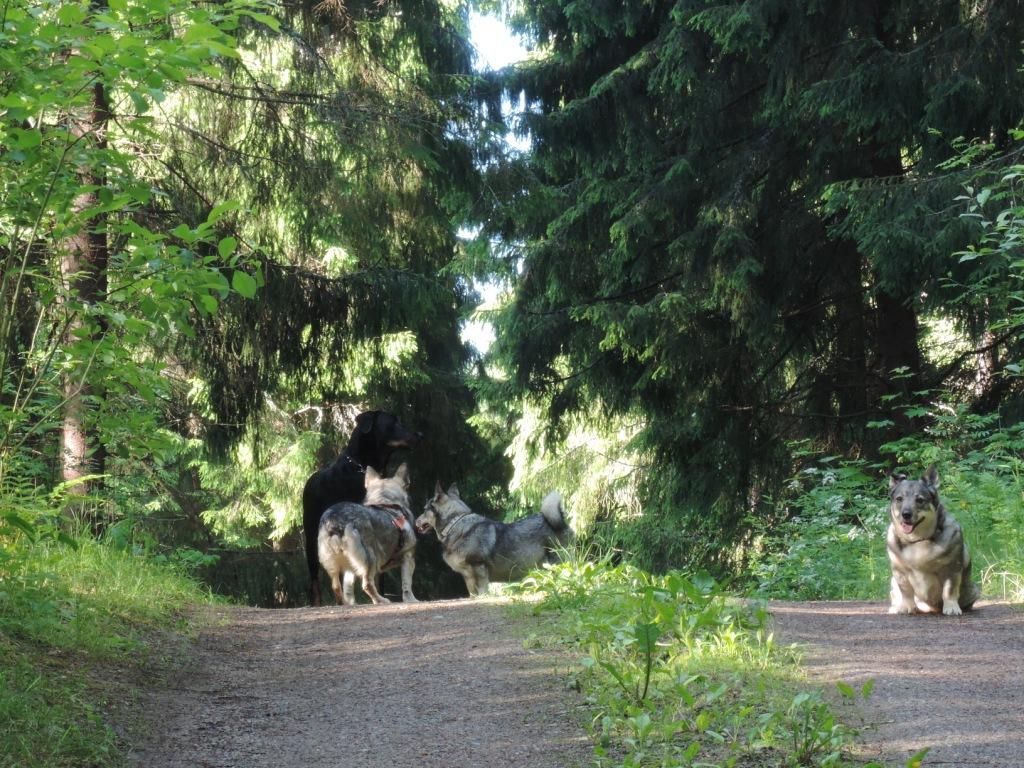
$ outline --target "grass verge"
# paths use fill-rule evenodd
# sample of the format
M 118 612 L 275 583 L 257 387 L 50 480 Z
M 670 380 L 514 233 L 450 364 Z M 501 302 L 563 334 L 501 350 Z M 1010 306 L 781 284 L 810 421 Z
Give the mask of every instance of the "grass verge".
M 573 646 L 582 656 L 574 681 L 590 710 L 589 728 L 595 744 L 595 764 L 601 768 L 771 766 L 853 766 L 847 755 L 856 733 L 837 718 L 827 697 L 803 683 L 792 650 L 775 646 L 763 605 L 738 601 L 725 595 L 710 578 L 686 576 L 676 571 L 657 577 L 626 565 L 614 565 L 608 560 L 571 559 L 536 573 L 506 591 L 526 597 L 520 609 L 550 617 L 557 642 Z M 832 699 L 857 699 L 870 695 L 870 686 L 858 691 L 841 684 Z
M 211 600 L 207 592 L 184 574 L 111 547 L 84 538 L 71 545 L 54 541 L 0 549 L 0 768 L 48 768 L 52 766 L 117 766 L 125 764 L 125 746 L 106 719 L 110 710 L 131 708 L 132 683 L 167 669 L 174 646 L 167 639 L 190 630 L 187 608 Z

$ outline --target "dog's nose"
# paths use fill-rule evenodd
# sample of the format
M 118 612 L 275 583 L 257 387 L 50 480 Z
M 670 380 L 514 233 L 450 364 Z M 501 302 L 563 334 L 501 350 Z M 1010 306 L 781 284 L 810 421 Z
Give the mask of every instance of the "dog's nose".
M 911 510 L 902 510 L 901 515 L 902 519 L 906 522 L 912 522 L 913 514 Z

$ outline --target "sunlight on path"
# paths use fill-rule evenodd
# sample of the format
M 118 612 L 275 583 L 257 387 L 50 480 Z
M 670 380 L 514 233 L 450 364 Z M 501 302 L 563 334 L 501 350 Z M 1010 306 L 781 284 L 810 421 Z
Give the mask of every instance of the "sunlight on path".
M 772 603 L 777 642 L 805 645 L 804 665 L 811 679 L 832 689 L 839 680 L 858 688 L 871 678 L 875 689 L 868 702 L 860 708 L 865 721 L 860 757 L 878 760 L 888 765 L 901 765 L 918 750 L 931 748 L 924 765 L 944 765 L 971 768 L 1024 765 L 1024 606 L 1001 603 L 979 603 L 978 609 L 961 617 L 893 616 L 886 613 L 887 603 L 822 602 L 814 603 Z M 846 717 L 840 704 L 839 717 Z

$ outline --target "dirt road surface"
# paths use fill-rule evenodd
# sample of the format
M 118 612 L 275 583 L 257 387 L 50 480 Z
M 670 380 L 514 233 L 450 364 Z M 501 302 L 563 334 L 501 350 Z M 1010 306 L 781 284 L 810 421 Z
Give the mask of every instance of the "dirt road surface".
M 133 763 L 144 768 L 575 768 L 591 765 L 591 747 L 582 729 L 579 696 L 566 688 L 564 673 L 574 660 L 553 657 L 551 650 L 526 648 L 525 634 L 545 631 L 535 618 L 517 618 L 491 601 L 456 600 L 404 605 L 282 610 L 222 608 L 191 650 L 188 663 L 139 702 L 149 722 L 149 736 L 137 744 Z M 923 765 L 965 768 L 1024 767 L 1024 607 L 990 602 L 964 617 L 889 616 L 884 603 L 772 603 L 777 641 L 800 644 L 809 678 L 834 691 L 836 680 L 858 687 L 874 679 L 874 692 L 865 704 L 837 704 L 841 720 L 863 728 L 857 757 L 899 767 L 918 750 L 931 749 Z
M 512 768 L 570 768 L 589 765 L 593 750 L 580 724 L 578 695 L 565 687 L 567 660 L 554 658 L 550 651 L 524 649 L 525 627 L 503 607 L 486 601 L 455 600 L 403 605 L 284 609 L 224 608 L 191 650 L 189 662 L 157 690 L 146 691 L 140 704 L 147 714 L 149 736 L 137 745 L 131 760 L 142 768 Z
M 914 753 L 930 747 L 923 765 L 962 768 L 1019 768 L 1024 765 L 1024 606 L 981 602 L 976 610 L 961 617 L 888 615 L 886 603 L 819 602 L 815 603 L 772 603 L 778 642 L 804 644 L 804 666 L 811 678 L 832 687 L 841 680 L 859 689 L 868 679 L 874 679 L 874 690 L 867 703 L 857 708 L 865 724 L 858 756 L 899 767 Z

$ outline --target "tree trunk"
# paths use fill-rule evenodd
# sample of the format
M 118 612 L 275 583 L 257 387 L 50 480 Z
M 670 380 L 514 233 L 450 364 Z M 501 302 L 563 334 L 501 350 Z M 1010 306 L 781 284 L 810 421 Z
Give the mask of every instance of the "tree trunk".
M 896 297 L 879 288 L 876 293 L 876 345 L 879 372 L 882 382 L 882 394 L 890 396 L 888 401 L 895 409 L 892 413 L 898 437 L 917 430 L 916 421 L 904 415 L 904 409 L 918 401 L 921 388 L 921 358 L 918 342 L 918 323 L 912 297 Z
M 101 475 L 105 469 L 105 451 L 90 415 L 89 403 L 102 398 L 102 386 L 92 377 L 88 360 L 67 375 L 64 385 L 65 402 L 61 438 L 61 468 L 63 482 L 75 482 L 70 491 L 80 498 L 80 503 L 71 505 L 70 513 L 85 515 L 95 533 L 100 533 L 101 523 L 93 505 L 87 505 L 84 498 L 101 485 L 101 481 L 76 482 L 89 475 Z M 85 308 L 105 301 L 107 290 L 108 247 L 105 214 L 100 214 L 82 223 L 81 228 L 67 240 L 61 254 L 61 270 L 71 303 Z M 73 214 L 80 215 L 98 203 L 97 189 L 105 183 L 105 176 L 95 154 L 106 148 L 106 131 L 110 115 L 106 92 L 102 82 L 94 85 L 92 108 L 88 114 L 71 117 L 71 130 L 90 148 L 86 151 L 93 165 L 85 165 L 79 169 L 80 183 L 88 189 L 78 196 L 73 205 Z M 79 342 L 82 329 L 86 327 L 83 310 L 72 306 L 66 342 L 69 346 Z M 99 343 L 105 331 L 101 316 L 95 316 L 91 333 L 92 343 Z
M 854 242 L 844 240 L 836 244 L 836 265 L 835 277 L 838 295 L 836 302 L 836 367 L 838 418 L 838 431 L 833 437 L 835 444 L 848 446 L 863 443 L 868 409 L 868 369 L 865 351 L 867 339 L 863 279 L 863 259 Z

